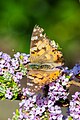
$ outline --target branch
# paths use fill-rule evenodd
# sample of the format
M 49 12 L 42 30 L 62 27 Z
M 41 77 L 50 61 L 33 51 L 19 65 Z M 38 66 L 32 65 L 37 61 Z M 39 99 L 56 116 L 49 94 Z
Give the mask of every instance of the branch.
M 71 87 L 69 86 L 74 85 L 80 87 L 80 82 L 77 82 L 73 80 L 69 82 L 68 81 L 67 87 Z

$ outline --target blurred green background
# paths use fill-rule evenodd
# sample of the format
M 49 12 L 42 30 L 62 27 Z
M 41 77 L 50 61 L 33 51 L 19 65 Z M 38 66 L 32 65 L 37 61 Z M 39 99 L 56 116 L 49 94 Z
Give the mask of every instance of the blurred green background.
M 72 67 L 73 67 L 75 63 L 79 63 L 80 61 L 80 1 L 78 0 L 0 0 L 0 50 L 9 54 L 12 55 L 15 53 L 11 51 L 14 49 L 16 53 L 17 51 L 22 52 L 29 53 L 30 40 L 32 32 L 32 30 L 35 24 L 37 24 L 44 28 L 46 33 L 49 38 L 53 39 L 57 42 L 58 42 L 61 48 L 64 55 L 65 62 L 65 66 Z

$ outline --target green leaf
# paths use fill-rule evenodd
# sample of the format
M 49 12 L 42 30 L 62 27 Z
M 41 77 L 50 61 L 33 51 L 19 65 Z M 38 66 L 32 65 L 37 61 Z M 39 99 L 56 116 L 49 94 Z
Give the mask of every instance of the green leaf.
M 0 79 L 4 80 L 4 77 L 2 76 L 0 76 Z
M 6 90 L 5 86 L 0 86 L 0 95 L 1 93 L 4 94 Z
M 67 119 L 69 120 L 73 120 L 71 116 Z
M 66 78 L 70 79 L 71 78 L 68 74 L 66 77 Z
M 0 76 L 0 82 L 3 83 L 4 81 L 4 77 L 2 76 Z
M 19 115 L 19 111 L 20 110 L 16 109 L 16 114 Z

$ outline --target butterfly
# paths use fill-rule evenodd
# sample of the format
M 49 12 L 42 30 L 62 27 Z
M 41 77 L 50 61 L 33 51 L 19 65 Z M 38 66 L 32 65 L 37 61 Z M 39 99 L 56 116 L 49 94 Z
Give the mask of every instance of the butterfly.
M 27 76 L 27 85 L 28 89 L 32 92 L 35 92 L 40 90 L 42 86 L 47 85 L 52 82 L 56 80 L 59 76 L 61 74 L 61 70 L 58 68 L 56 67 L 62 66 L 64 64 L 63 61 L 63 57 L 62 53 L 59 49 L 58 43 L 57 45 L 54 40 L 52 41 L 45 35 L 47 34 L 43 34 L 44 29 L 36 25 L 33 30 L 31 39 L 30 52 L 30 62 L 27 66 L 28 71 Z

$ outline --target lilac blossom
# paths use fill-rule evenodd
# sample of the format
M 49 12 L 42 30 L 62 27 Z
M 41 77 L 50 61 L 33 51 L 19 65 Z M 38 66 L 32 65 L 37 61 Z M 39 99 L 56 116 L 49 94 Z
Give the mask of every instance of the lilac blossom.
M 16 60 L 18 59 L 12 58 L 11 63 L 13 68 L 14 67 L 16 69 L 18 69 L 19 65 L 19 61 Z
M 16 98 L 16 96 L 20 93 L 17 93 L 21 91 L 20 85 L 20 81 L 23 77 L 25 75 L 26 77 L 27 72 L 27 68 L 25 67 L 28 62 L 29 62 L 28 57 L 29 59 L 29 55 L 23 53 L 19 53 L 19 52 L 15 54 L 13 58 L 11 58 L 8 54 L 1 52 L 0 53 L 0 73 L 1 81 L 0 86 L 5 86 L 6 83 L 6 87 L 3 88 L 6 89 L 0 92 L 2 92 L 1 96 L 2 97 L 0 98 L 5 97 L 5 93 L 3 96 L 3 91 L 5 91 L 9 88 L 11 88 L 11 89 L 14 94 L 15 100 Z M 23 62 L 24 61 L 26 62 Z
M 17 80 L 18 79 L 22 79 L 23 74 L 21 73 L 23 72 L 17 72 L 16 75 Z
M 14 82 L 19 83 L 21 82 L 19 81 L 21 80 L 17 79 L 16 75 L 13 75 L 12 77 L 14 81 Z
M 72 100 L 70 100 L 69 112 L 71 117 L 74 119 L 72 120 L 80 120 L 80 92 L 76 92 L 75 95 L 72 95 Z
M 20 106 L 19 111 L 19 117 L 21 120 L 25 119 L 24 120 L 28 119 L 31 120 L 39 120 L 37 119 L 42 120 L 42 117 L 44 119 L 48 117 L 50 119 L 48 120 L 52 120 L 54 117 L 54 120 L 58 119 L 59 120 L 60 117 L 60 120 L 62 120 L 63 115 L 62 114 L 60 107 L 56 106 L 54 106 L 54 102 L 51 100 L 47 98 L 49 97 L 45 97 L 41 95 L 43 94 L 37 94 L 39 95 L 34 95 L 30 97 L 26 98 L 28 99 L 23 99 L 19 104 L 19 108 Z M 25 91 L 25 89 L 22 90 Z M 25 94 L 26 96 L 26 91 Z M 28 89 L 27 90 L 28 92 Z
M 18 52 L 15 54 L 14 55 L 15 58 L 19 58 L 21 54 L 19 53 L 21 52 Z
M 63 87 L 66 86 L 69 80 L 70 79 L 66 78 L 65 73 L 64 75 L 59 77 L 59 79 L 54 82 L 53 82 L 49 84 L 49 88 L 48 97 L 55 102 L 57 99 L 58 101 L 60 97 L 61 98 L 65 100 L 65 98 L 66 100 L 69 94 L 67 91 L 68 90 Z
M 21 64 L 28 64 L 26 63 L 30 62 L 29 57 L 30 55 L 29 54 L 21 53 L 21 55 L 18 51 L 16 54 L 14 54 L 15 59 L 19 60 Z
M 71 69 L 66 69 L 64 72 L 68 74 L 69 77 L 70 75 L 71 79 L 75 79 L 76 76 L 80 74 L 80 64 L 75 64 L 75 66 Z
M 10 99 L 14 96 L 13 95 L 10 89 L 7 89 L 5 94 L 5 98 Z
M 58 106 L 53 106 L 49 109 L 50 115 L 49 120 L 64 120 L 62 119 L 63 117 L 62 112 L 60 107 Z
M 66 100 L 69 94 L 67 91 L 67 90 L 66 86 L 69 81 L 70 77 L 74 76 L 80 73 L 80 65 L 75 65 L 72 70 L 68 70 L 68 68 L 62 68 L 62 72 L 65 74 L 61 74 L 57 80 L 49 84 L 49 88 L 48 93 L 46 97 L 45 96 L 41 94 L 37 94 L 29 92 L 28 89 L 29 88 L 23 88 L 21 92 L 22 96 L 24 96 L 24 98 L 19 104 L 19 112 L 18 117 L 17 115 L 18 120 L 41 120 L 47 118 L 49 118 L 49 120 L 62 120 L 63 118 L 62 112 L 60 107 L 54 104 L 61 98 L 64 100 Z M 10 99 L 11 99 L 15 96 L 17 96 L 21 89 L 20 88 L 20 81 L 23 77 L 23 76 L 27 74 L 27 69 L 24 67 L 30 62 L 29 59 L 30 55 L 24 54 L 26 53 L 21 53 L 17 52 L 12 59 L 8 54 L 0 52 L 0 75 L 2 78 L 2 80 L 6 81 L 5 94 L 5 98 Z M 80 92 L 76 92 L 75 95 L 72 96 L 73 99 L 70 102 L 69 110 L 70 116 L 67 117 L 67 119 L 71 117 L 74 120 L 79 120 L 80 118 Z M 11 85 L 13 84 L 13 86 L 6 86 L 8 85 L 7 82 Z M 16 116 L 16 114 L 15 112 L 13 116 Z M 66 74 L 66 73 L 68 73 L 68 78 Z M 68 71 L 69 72 L 64 72 L 64 71 Z M 3 85 L 3 83 L 0 84 Z M 10 84 L 9 82 L 10 80 Z M 17 91 L 17 95 L 16 93 Z M 13 118 L 12 120 L 14 120 Z
M 10 55 L 9 55 L 5 53 L 2 54 L 2 59 L 3 59 L 8 62 L 10 62 L 11 58 Z
M 23 88 L 22 91 L 24 97 L 25 95 L 25 99 L 23 100 L 22 101 L 19 105 L 20 106 L 19 110 L 20 116 L 18 117 L 22 120 L 22 119 L 27 120 L 25 119 L 34 120 L 41 119 L 39 120 L 45 119 L 54 120 L 52 119 L 57 120 L 62 120 L 63 118 L 62 111 L 61 113 L 61 108 L 59 106 L 55 105 L 55 102 L 59 100 L 59 98 L 63 98 L 65 100 L 68 96 L 69 93 L 68 93 L 66 88 L 63 87 L 66 86 L 68 81 L 69 81 L 69 77 L 68 79 L 64 73 L 63 75 L 59 77 L 56 81 L 49 84 L 49 86 L 48 95 L 46 97 L 42 94 L 39 93 L 38 95 L 36 94 L 37 95 L 31 94 L 28 90 L 28 88 Z M 63 85 L 62 83 L 63 81 Z M 29 95 L 30 94 L 32 95 Z M 28 114 L 25 114 L 26 113 Z
M 33 96 L 34 94 L 34 93 L 29 91 L 28 88 L 23 88 L 22 91 L 23 96 L 25 97 L 29 96 Z
M 80 64 L 76 64 L 73 68 L 72 71 L 74 75 L 76 75 L 80 73 Z

